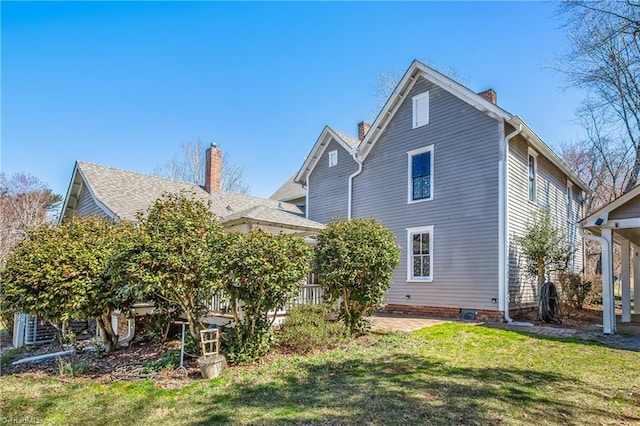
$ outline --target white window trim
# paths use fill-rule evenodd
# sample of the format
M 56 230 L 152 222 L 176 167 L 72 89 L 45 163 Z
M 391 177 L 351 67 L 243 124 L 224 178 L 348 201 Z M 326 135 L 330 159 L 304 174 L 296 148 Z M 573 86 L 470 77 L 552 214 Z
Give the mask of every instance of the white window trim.
M 537 162 L 538 154 L 536 151 L 529 147 L 527 153 L 527 170 L 526 174 L 527 178 L 527 198 L 530 204 L 537 204 L 538 172 L 538 167 Z M 534 179 L 533 186 L 534 184 L 533 193 L 533 201 L 529 196 L 529 157 L 533 158 L 534 172 Z
M 338 163 L 338 152 L 337 150 L 333 150 L 328 153 L 329 162 L 328 160 L 329 167 L 333 167 L 337 165 Z
M 433 282 L 434 260 L 433 246 L 434 238 L 434 225 L 426 226 L 406 228 L 407 232 L 407 282 Z M 429 233 L 429 245 L 430 267 L 430 277 L 420 277 L 416 278 L 412 276 L 413 266 L 413 245 L 412 236 L 419 233 Z
M 407 188 L 407 204 L 413 204 L 433 200 L 434 196 L 434 182 L 435 178 L 434 167 L 434 146 L 433 144 L 407 152 L 408 157 Z M 430 164 L 431 178 L 430 197 L 416 200 L 413 200 L 413 188 L 412 165 L 412 156 L 430 152 Z
M 429 91 L 422 93 L 412 97 L 412 115 L 413 119 L 412 128 L 415 129 L 429 124 L 430 118 Z M 418 113 L 417 104 L 419 100 L 424 99 L 422 98 L 427 98 L 426 117 L 426 122 L 418 122 Z

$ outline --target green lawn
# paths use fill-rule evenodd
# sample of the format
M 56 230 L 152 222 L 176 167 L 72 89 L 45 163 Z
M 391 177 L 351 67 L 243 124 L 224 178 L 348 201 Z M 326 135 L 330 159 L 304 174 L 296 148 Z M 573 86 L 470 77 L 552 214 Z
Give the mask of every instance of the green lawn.
M 312 356 L 282 358 L 263 366 L 229 370 L 225 377 L 208 382 L 199 381 L 179 390 L 160 390 L 151 382 L 100 384 L 81 382 L 64 383 L 53 379 L 18 378 L 9 376 L 0 378 L 0 415 L 5 422 L 29 418 L 49 424 L 99 425 L 104 424 L 276 424 L 473 424 L 632 424 L 640 421 L 640 353 L 607 348 L 577 340 L 544 338 L 496 329 L 456 324 L 443 324 L 408 334 L 391 334 L 374 341 L 369 347 L 356 346 Z

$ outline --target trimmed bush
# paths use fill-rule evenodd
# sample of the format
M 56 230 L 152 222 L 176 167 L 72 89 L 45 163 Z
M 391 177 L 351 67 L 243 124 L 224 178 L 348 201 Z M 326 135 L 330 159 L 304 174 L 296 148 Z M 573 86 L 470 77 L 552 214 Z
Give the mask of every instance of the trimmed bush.
M 369 325 L 364 317 L 372 314 L 374 308 L 382 306 L 385 294 L 391 284 L 393 271 L 399 265 L 400 249 L 396 246 L 394 234 L 375 219 L 334 220 L 319 232 L 315 252 L 315 269 L 326 298 L 339 304 L 339 317 L 353 334 L 362 334 L 368 331 Z
M 299 354 L 306 354 L 314 351 L 334 348 L 348 339 L 349 331 L 343 323 L 335 321 L 330 321 L 325 319 L 333 313 L 328 305 L 303 305 L 292 308 L 289 312 L 287 318 L 280 328 L 280 333 L 278 337 L 278 344 L 280 348 L 287 352 Z
M 564 302 L 568 305 L 577 309 L 583 309 L 585 302 L 589 296 L 592 286 L 592 282 L 586 282 L 581 279 L 580 275 L 570 272 L 561 271 L 558 275 L 558 280 L 561 286 Z

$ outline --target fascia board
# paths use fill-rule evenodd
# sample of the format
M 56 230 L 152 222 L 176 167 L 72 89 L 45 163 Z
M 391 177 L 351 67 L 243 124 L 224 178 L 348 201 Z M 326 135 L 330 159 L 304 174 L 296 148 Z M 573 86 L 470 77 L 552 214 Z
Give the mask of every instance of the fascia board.
M 294 182 L 305 184 L 306 182 L 306 178 L 314 169 L 332 139 L 337 141 L 336 142 L 341 146 L 351 155 L 355 152 L 355 149 L 350 147 L 342 138 L 329 127 L 325 126 L 321 134 L 314 145 L 309 155 L 303 164 L 301 168 L 294 178 Z
M 477 94 L 456 82 L 432 69 L 418 61 L 414 61 L 396 87 L 389 99 L 372 125 L 371 129 L 359 146 L 358 152 L 360 157 L 364 160 L 368 155 L 380 135 L 384 130 L 406 96 L 420 76 L 440 87 L 479 110 L 486 113 L 495 119 L 508 120 L 513 116 L 501 108 L 484 99 Z
M 511 120 L 507 120 L 508 123 L 515 127 L 522 124 L 523 130 L 523 135 L 531 145 L 547 159 L 550 161 L 564 173 L 583 190 L 588 194 L 592 194 L 592 190 L 578 177 L 576 173 L 567 166 L 560 158 L 519 116 L 514 116 Z

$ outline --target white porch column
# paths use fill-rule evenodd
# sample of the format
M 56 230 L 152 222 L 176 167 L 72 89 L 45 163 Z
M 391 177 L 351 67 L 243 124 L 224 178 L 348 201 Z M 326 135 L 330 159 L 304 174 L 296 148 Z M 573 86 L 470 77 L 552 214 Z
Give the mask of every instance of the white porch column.
M 622 309 L 621 322 L 631 322 L 631 314 L 630 291 L 631 287 L 630 278 L 630 241 L 627 239 L 623 239 L 621 243 L 621 260 L 622 272 L 621 276 L 622 282 Z
M 601 235 L 607 242 L 606 247 L 602 246 L 602 279 L 603 313 L 603 334 L 614 334 L 616 331 L 615 304 L 613 286 L 613 241 L 611 228 L 601 228 Z
M 634 276 L 634 314 L 640 314 L 640 252 L 639 254 L 640 247 L 634 246 L 633 266 Z

